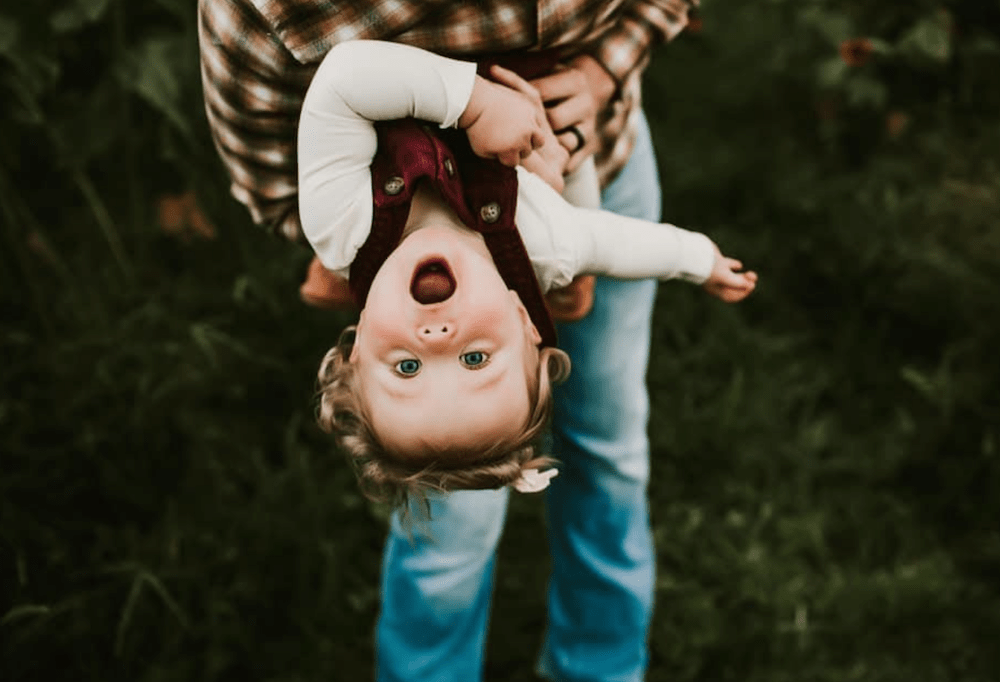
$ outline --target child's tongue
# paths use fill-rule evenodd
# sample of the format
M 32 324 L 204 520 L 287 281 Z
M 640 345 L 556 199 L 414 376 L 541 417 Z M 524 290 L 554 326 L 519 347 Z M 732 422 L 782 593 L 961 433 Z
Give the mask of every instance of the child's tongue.
M 423 305 L 438 303 L 448 299 L 455 291 L 455 283 L 451 275 L 443 264 L 437 261 L 418 267 L 411 284 L 411 294 L 416 301 Z

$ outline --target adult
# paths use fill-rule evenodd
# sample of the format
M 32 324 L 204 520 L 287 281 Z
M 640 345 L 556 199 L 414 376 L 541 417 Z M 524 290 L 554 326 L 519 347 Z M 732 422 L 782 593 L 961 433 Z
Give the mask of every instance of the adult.
M 509 52 L 558 49 L 567 68 L 533 82 L 550 105 L 549 120 L 569 154 L 569 167 L 595 152 L 605 209 L 654 221 L 660 219 L 660 190 L 648 128 L 640 107 L 640 76 L 654 46 L 677 35 L 687 23 L 687 12 L 698 0 L 478 0 L 356 0 L 348 3 L 311 0 L 199 0 L 201 59 L 207 113 L 217 148 L 232 178 L 232 194 L 249 208 L 253 220 L 290 239 L 302 240 L 297 211 L 295 133 L 302 98 L 320 59 L 337 42 L 364 38 L 402 42 L 459 58 L 477 59 Z M 560 344 L 574 360 L 571 378 L 557 390 L 553 422 L 554 454 L 560 461 L 560 475 L 546 494 L 553 569 L 548 598 L 549 619 L 537 670 L 553 680 L 640 680 L 644 676 L 655 567 L 646 496 L 649 467 L 645 381 L 655 281 L 626 282 L 598 279 L 593 310 L 584 320 L 559 327 Z M 505 490 L 457 492 L 431 501 L 431 522 L 404 528 L 395 514 L 384 551 L 381 612 L 377 629 L 377 677 L 383 682 L 473 682 L 481 677 L 496 546 L 502 530 L 509 492 Z

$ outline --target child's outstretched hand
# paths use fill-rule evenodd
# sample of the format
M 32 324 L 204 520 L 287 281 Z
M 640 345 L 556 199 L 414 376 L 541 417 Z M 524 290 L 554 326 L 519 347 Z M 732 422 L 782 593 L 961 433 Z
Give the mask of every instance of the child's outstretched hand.
M 716 245 L 715 248 L 715 259 L 712 271 L 707 280 L 702 285 L 708 293 L 728 303 L 733 303 L 741 301 L 752 293 L 755 288 L 758 278 L 757 273 L 752 271 L 742 272 L 743 264 L 738 260 L 724 256 Z
M 514 83 L 517 87 L 490 81 L 477 75 L 470 100 L 458 121 L 458 127 L 466 130 L 473 151 L 479 156 L 486 158 L 495 158 L 505 165 L 513 167 L 544 144 L 548 124 L 541 99 L 537 91 L 525 81 L 507 70 L 497 66 L 493 70 L 493 75 L 504 76 L 504 82 Z

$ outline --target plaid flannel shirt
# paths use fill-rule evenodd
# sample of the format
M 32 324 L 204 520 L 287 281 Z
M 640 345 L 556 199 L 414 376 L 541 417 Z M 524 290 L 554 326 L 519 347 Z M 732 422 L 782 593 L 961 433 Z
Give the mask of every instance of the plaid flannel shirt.
M 302 100 L 320 61 L 334 44 L 353 39 L 392 40 L 466 60 L 516 50 L 563 49 L 568 57 L 581 53 L 591 54 L 619 84 L 616 98 L 598 120 L 601 147 L 596 156 L 599 175 L 605 185 L 623 167 L 632 150 L 640 101 L 640 77 L 654 45 L 673 38 L 686 26 L 689 7 L 698 5 L 698 0 L 538 0 L 536 4 L 514 0 L 343 0 L 335 3 L 316 0 L 199 0 L 199 35 L 203 86 L 207 115 L 217 149 L 230 174 L 233 197 L 248 206 L 253 220 L 288 238 L 302 241 L 297 205 L 296 131 Z

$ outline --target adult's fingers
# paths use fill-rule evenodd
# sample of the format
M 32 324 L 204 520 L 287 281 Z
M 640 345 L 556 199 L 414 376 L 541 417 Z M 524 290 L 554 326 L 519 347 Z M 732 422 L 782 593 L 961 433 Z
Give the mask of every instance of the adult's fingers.
M 593 100 L 588 96 L 581 95 L 564 100 L 558 104 L 546 108 L 545 110 L 548 121 L 554 130 L 560 130 L 574 125 L 580 128 L 582 133 L 584 128 L 592 129 L 596 122 L 596 110 Z
M 566 174 L 571 173 L 578 169 L 586 159 L 592 156 L 597 147 L 596 143 L 589 140 L 585 146 L 578 150 L 570 154 L 566 163 L 565 168 Z M 569 144 L 571 145 L 567 150 L 568 152 L 576 147 L 575 135 L 574 140 Z M 568 142 L 565 140 L 560 141 L 564 145 Z
M 572 126 L 571 129 L 559 133 L 557 137 L 560 143 L 567 151 L 570 155 L 574 155 L 584 150 L 588 150 L 587 155 L 594 146 L 592 136 L 588 136 L 580 126 Z
M 558 70 L 545 76 L 528 81 L 534 87 L 540 95 L 543 102 L 552 102 L 570 97 L 586 89 L 585 77 L 578 70 L 565 68 Z

